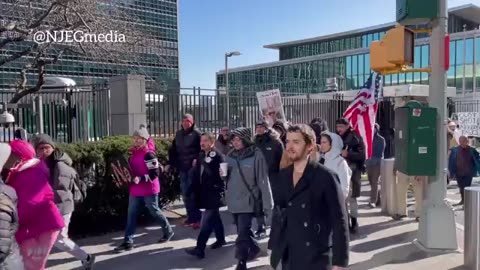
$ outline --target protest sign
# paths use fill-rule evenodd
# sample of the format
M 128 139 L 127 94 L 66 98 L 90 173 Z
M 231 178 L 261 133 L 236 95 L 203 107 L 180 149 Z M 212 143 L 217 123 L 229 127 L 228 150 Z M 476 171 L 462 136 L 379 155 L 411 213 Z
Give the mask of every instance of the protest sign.
M 129 164 L 125 157 L 122 153 L 117 153 L 113 155 L 109 161 L 109 166 L 111 174 L 113 181 L 117 187 L 120 187 L 128 184 L 132 182 L 134 178 L 131 174 Z
M 265 91 L 261 92 L 257 92 L 257 97 L 259 105 L 259 108 L 264 119 L 272 126 L 277 120 L 281 120 L 285 121 L 286 120 L 282 102 L 280 90 L 278 88 L 274 90 Z
M 480 113 L 478 112 L 457 112 L 452 115 L 452 120 L 456 122 L 459 126 L 459 128 L 461 131 L 463 135 L 474 137 L 480 137 Z

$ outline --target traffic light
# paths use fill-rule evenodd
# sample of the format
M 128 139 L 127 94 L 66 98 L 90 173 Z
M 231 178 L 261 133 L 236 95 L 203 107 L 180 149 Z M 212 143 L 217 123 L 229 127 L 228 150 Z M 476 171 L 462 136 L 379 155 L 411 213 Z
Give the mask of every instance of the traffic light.
M 413 66 L 414 60 L 414 49 L 415 33 L 401 25 L 399 25 L 390 30 L 383 36 L 381 41 L 375 41 L 370 44 L 371 65 L 371 69 L 377 72 L 397 71 L 399 72 L 407 66 Z

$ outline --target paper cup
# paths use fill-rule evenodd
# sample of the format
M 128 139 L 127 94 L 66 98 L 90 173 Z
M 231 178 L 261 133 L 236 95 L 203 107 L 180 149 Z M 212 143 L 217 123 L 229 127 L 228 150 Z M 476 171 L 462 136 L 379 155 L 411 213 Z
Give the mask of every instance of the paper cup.
M 221 176 L 224 177 L 228 176 L 227 175 L 228 169 L 228 163 L 224 162 L 225 163 L 220 163 Z

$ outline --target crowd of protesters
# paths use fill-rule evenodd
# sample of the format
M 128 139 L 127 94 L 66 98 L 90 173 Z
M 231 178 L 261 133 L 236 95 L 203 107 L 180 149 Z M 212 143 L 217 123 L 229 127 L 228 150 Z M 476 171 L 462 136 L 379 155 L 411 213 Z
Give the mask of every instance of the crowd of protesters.
M 187 254 L 202 259 L 206 256 L 207 243 L 212 232 L 217 240 L 209 247 L 217 250 L 226 244 L 224 224 L 219 209 L 225 206 L 232 215 L 237 231 L 236 248 L 237 270 L 247 269 L 247 263 L 260 255 L 261 249 L 257 240 L 267 237 L 267 228 L 270 227 L 268 247 L 271 251 L 270 262 L 275 269 L 345 269 L 349 261 L 349 237 L 359 231 L 357 198 L 360 197 L 362 173 L 366 173 L 371 187 L 369 205 L 373 209 L 380 203 L 379 188 L 380 172 L 386 146 L 385 140 L 379 133 L 380 126 L 375 125 L 371 158 L 366 159 L 364 140 L 352 128 L 348 120 L 341 117 L 335 123 L 335 131 L 330 131 L 327 123 L 322 118 L 315 118 L 308 124 L 293 125 L 280 121 L 272 123 L 262 120 L 257 121 L 254 131 L 243 126 L 232 130 L 227 127 L 221 128 L 218 137 L 210 133 L 201 133 L 196 129 L 193 115 L 186 114 L 168 152 L 169 161 L 163 168 L 155 154 L 155 146 L 146 127 L 142 125 L 134 133 L 128 162 L 132 179 L 129 185 L 129 201 L 124 240 L 114 251 L 121 252 L 133 249 L 137 217 L 143 205 L 162 228 L 162 235 L 158 242 L 162 244 L 173 239 L 175 235 L 171 225 L 159 206 L 160 178 L 166 172 L 174 168 L 179 172 L 181 192 L 187 215 L 183 225 L 199 231 L 196 246 L 185 250 Z M 8 144 L 0 144 L 0 166 L 2 173 L 0 184 L 0 269 L 44 270 L 50 251 L 54 246 L 80 260 L 84 269 L 92 269 L 96 258 L 82 249 L 68 237 L 68 228 L 75 204 L 82 201 L 86 195 L 69 156 L 58 149 L 48 135 L 38 134 L 29 142 L 21 137 Z M 468 145 L 468 137 L 458 136 L 453 129 L 449 131 L 450 139 L 459 142 L 450 148 L 449 166 L 450 178 L 457 178 L 463 203 L 464 188 L 471 185 L 472 178 L 480 172 L 479 153 Z M 406 206 L 401 206 L 393 218 L 398 219 L 405 217 Z M 402 187 L 399 192 L 405 193 L 409 183 L 408 178 Z M 417 222 L 422 205 L 417 202 Z M 423 179 L 413 176 L 413 182 L 420 183 Z M 401 195 L 399 200 L 407 201 Z

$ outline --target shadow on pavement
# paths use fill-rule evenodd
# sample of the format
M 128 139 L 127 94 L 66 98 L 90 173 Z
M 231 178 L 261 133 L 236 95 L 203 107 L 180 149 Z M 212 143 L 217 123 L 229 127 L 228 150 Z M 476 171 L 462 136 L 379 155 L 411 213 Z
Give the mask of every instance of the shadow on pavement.
M 409 232 L 398 234 L 391 236 L 370 241 L 358 244 L 351 246 L 351 251 L 358 253 L 366 253 L 384 248 L 389 246 L 394 245 L 411 242 L 417 234 L 416 231 Z
M 412 243 L 406 243 L 406 244 L 383 251 L 375 254 L 370 260 L 354 264 L 348 267 L 349 270 L 360 270 L 373 269 L 377 267 L 393 264 L 397 264 L 408 263 L 424 259 L 438 256 L 443 254 L 431 254 L 424 252 L 420 250 Z M 398 258 L 403 254 L 405 256 L 402 258 Z

